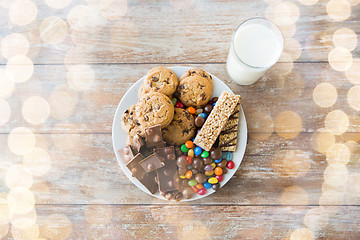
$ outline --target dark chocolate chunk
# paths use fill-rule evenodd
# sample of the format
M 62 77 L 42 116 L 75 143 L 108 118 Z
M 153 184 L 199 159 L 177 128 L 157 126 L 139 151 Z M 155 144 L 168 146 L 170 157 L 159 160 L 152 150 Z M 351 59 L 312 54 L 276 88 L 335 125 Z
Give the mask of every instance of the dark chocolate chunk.
M 123 162 L 126 164 L 132 159 L 134 158 L 134 154 L 130 146 L 131 145 L 127 145 L 127 146 L 123 148 L 118 150 L 118 153 Z
M 157 153 L 155 152 L 140 162 L 139 161 L 140 166 L 144 169 L 146 173 L 148 173 L 158 169 L 164 166 L 165 165 L 161 160 Z
M 146 136 L 145 138 L 147 147 L 156 147 L 163 146 L 166 144 L 163 140 L 162 138 L 162 134 L 160 125 L 155 125 L 157 126 L 150 127 L 145 129 Z

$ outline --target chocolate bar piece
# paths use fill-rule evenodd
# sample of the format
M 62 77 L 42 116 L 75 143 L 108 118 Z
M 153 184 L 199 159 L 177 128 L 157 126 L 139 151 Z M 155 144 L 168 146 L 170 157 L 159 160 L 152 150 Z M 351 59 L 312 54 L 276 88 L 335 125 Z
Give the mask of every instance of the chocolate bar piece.
M 131 145 L 127 145 L 127 146 L 123 148 L 118 150 L 118 153 L 123 162 L 126 164 L 132 159 L 134 158 L 134 154 L 130 146 Z
M 143 160 L 144 158 L 144 156 L 140 153 L 139 153 L 126 165 L 128 169 L 132 172 L 133 177 L 138 178 L 136 179 L 141 180 L 146 174 L 145 170 L 140 166 L 139 162 Z
M 222 130 L 219 137 L 219 148 L 223 151 L 229 151 L 234 152 L 236 149 L 237 141 L 239 116 L 240 106 L 240 101 L 235 108 L 235 110 L 229 118 L 229 119 Z
M 156 173 L 154 170 L 153 172 L 147 173 L 140 181 L 152 194 L 156 193 L 158 189 L 158 184 L 156 180 Z
M 161 125 L 157 125 L 145 129 L 145 135 L 146 133 L 145 139 L 147 148 L 148 147 L 159 147 L 164 146 L 167 144 L 163 141 L 161 129 Z
M 168 161 L 172 161 L 175 160 L 176 156 L 175 155 L 175 151 L 174 146 L 168 146 L 170 147 L 157 148 L 154 150 L 162 160 L 164 162 Z
M 170 161 L 172 162 L 169 162 L 163 167 L 157 170 L 157 178 L 160 192 L 162 192 L 166 193 L 171 191 L 180 190 L 180 180 L 177 169 L 176 162 L 174 161 Z
M 144 169 L 146 173 L 148 173 L 158 169 L 164 166 L 165 165 L 161 160 L 157 153 L 155 152 L 140 162 L 139 161 L 140 166 Z
M 140 152 L 144 149 L 145 145 L 145 141 L 140 135 L 136 134 L 131 140 L 131 145 L 138 151 L 136 152 Z
M 240 100 L 240 97 L 234 94 L 229 93 L 225 91 L 220 95 L 217 102 L 215 106 L 207 118 L 204 124 L 201 129 L 198 133 L 195 138 L 194 143 L 203 149 L 209 151 L 215 142 L 221 131 L 225 125 L 229 118 L 232 113 L 233 113 L 236 106 Z

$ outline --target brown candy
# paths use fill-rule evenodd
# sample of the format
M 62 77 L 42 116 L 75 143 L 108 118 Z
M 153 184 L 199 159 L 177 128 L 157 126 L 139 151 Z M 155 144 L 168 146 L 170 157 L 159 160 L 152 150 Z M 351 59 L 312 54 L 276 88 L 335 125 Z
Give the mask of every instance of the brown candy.
M 180 168 L 178 169 L 178 173 L 181 175 L 185 175 L 185 173 L 186 173 L 188 169 L 185 167 L 184 168 Z
M 191 187 L 188 186 L 188 187 L 183 188 L 182 193 L 183 197 L 186 199 L 190 199 L 193 195 L 194 193 Z
M 162 136 L 161 127 L 160 125 L 156 125 L 145 129 L 145 135 L 146 133 L 145 139 L 147 148 L 148 147 L 157 147 L 164 146 L 166 143 L 163 141 Z
M 202 158 L 196 157 L 193 159 L 193 167 L 199 170 L 199 171 L 203 171 L 204 167 L 204 163 Z
M 195 125 L 198 127 L 202 127 L 203 123 L 204 125 L 205 119 L 203 117 L 199 116 L 198 115 L 195 119 Z
M 209 164 L 213 163 L 213 159 L 210 157 L 205 157 L 207 158 L 203 158 L 203 161 L 205 165 L 211 165 Z
M 183 196 L 181 192 L 179 192 L 179 193 L 175 195 L 175 198 L 174 196 L 175 201 L 179 202 L 182 198 Z
M 206 113 L 210 113 L 213 108 L 212 104 L 207 104 L 206 106 L 205 104 L 204 111 Z
M 145 171 L 147 173 L 151 172 L 164 166 L 165 165 L 162 161 L 162 160 L 158 155 L 156 152 L 154 153 L 143 160 L 139 162 L 140 165 Z
M 220 185 L 221 184 L 218 183 L 214 184 L 211 186 L 214 191 L 216 191 L 220 189 Z
M 222 161 L 216 165 L 219 167 L 224 168 L 225 168 L 227 164 L 227 160 L 226 159 L 222 159 Z
M 169 193 L 166 193 L 164 197 L 168 200 L 171 200 L 174 196 L 175 195 L 171 192 L 167 192 Z
M 215 160 L 220 159 L 222 156 L 222 152 L 219 148 L 215 148 L 211 150 L 210 153 L 211 158 Z
M 198 183 L 202 184 L 203 183 L 207 180 L 206 176 L 202 173 L 198 173 L 195 175 L 195 179 Z
M 154 150 L 159 156 L 162 160 L 164 162 L 168 161 L 172 161 L 175 160 L 175 150 L 173 146 L 169 146 L 169 147 L 158 148 Z
M 176 162 L 178 167 L 181 168 L 186 168 L 187 162 L 186 158 L 183 156 L 179 156 L 181 157 L 178 157 Z
M 196 168 L 192 168 L 191 170 L 193 174 L 194 175 L 195 175 L 199 173 L 199 170 Z
M 180 147 L 178 146 L 176 146 L 175 149 L 175 153 L 177 157 L 178 157 L 182 155 L 183 155 L 183 154 Z
M 189 180 L 185 178 L 186 179 L 181 179 L 180 183 L 182 187 L 188 187 L 189 186 L 188 183 Z
M 123 148 L 118 150 L 118 153 L 123 162 L 126 164 L 132 159 L 134 158 L 134 154 L 130 146 L 128 144 L 127 146 Z

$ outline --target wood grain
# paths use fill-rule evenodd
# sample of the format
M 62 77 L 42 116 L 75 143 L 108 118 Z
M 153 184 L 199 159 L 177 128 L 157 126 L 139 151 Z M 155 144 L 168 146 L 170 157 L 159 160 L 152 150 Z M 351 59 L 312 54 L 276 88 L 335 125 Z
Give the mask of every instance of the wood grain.
M 359 220 L 358 215 L 360 210 L 359 206 L 345 207 L 325 207 L 320 209 L 315 207 L 247 206 L 215 206 L 181 205 L 164 206 L 154 205 L 149 206 L 125 205 L 69 205 L 61 206 L 37 205 L 36 209 L 37 213 L 37 222 L 40 237 L 48 237 L 60 239 L 77 239 L 81 238 L 92 239 L 202 239 L 225 239 L 290 239 L 296 236 L 303 240 L 307 235 L 297 235 L 294 231 L 301 228 L 309 227 L 308 231 L 312 233 L 317 239 L 359 239 Z M 13 236 L 25 232 L 17 229 L 12 230 Z M 314 210 L 320 213 L 309 215 L 309 211 Z M 307 213 L 308 215 L 305 226 L 304 217 Z M 9 233 L 6 239 L 12 239 Z M 25 233 L 34 233 L 28 230 Z
M 71 5 L 60 11 L 47 6 L 44 1 L 36 0 L 38 11 L 37 19 L 29 26 L 21 27 L 15 26 L 6 21 L 0 22 L 1 35 L 6 35 L 11 32 L 23 33 L 30 39 L 30 50 L 29 55 L 35 64 L 74 63 L 193 63 L 225 62 L 229 49 L 232 33 L 237 26 L 245 20 L 254 17 L 269 17 L 270 13 L 275 11 L 275 7 L 269 8 L 266 2 L 259 0 L 254 1 L 250 4 L 244 4 L 239 1 L 189 1 L 190 5 L 180 3 L 180 9 L 170 2 L 156 1 L 145 3 L 141 1 L 127 1 L 127 10 L 126 15 L 115 20 L 108 20 L 101 15 L 99 7 L 95 6 L 89 17 L 85 17 L 74 29 L 70 22 L 68 35 L 62 43 L 55 45 L 46 44 L 39 37 L 39 26 L 44 19 L 50 16 L 55 15 L 65 20 L 69 20 L 69 14 L 75 6 L 85 4 L 80 0 L 72 1 Z M 335 31 L 345 25 L 330 18 L 326 11 L 326 1 L 320 1 L 316 4 L 311 6 L 304 6 L 296 0 L 287 1 L 294 5 L 294 8 L 281 8 L 277 10 L 275 17 L 289 14 L 300 15 L 299 19 L 293 23 L 288 21 L 283 22 L 284 36 L 295 38 L 299 43 L 303 51 L 297 61 L 327 61 L 328 52 L 333 48 L 332 36 Z M 360 33 L 356 18 L 360 13 L 359 7 L 353 7 L 350 15 L 346 22 L 346 27 L 351 28 L 356 34 Z M 290 55 L 300 50 L 298 45 L 289 45 L 286 50 Z M 8 18 L 8 9 L 2 9 L 4 19 Z M 359 56 L 359 47 L 353 51 L 353 56 Z M 119 7 L 113 11 L 121 11 L 123 7 Z M 288 58 L 284 57 L 282 61 L 289 62 Z M 6 63 L 6 59 L 2 59 L 0 63 Z M 121 0 L 117 6 L 121 6 Z M 296 32 L 292 32 L 294 27 Z

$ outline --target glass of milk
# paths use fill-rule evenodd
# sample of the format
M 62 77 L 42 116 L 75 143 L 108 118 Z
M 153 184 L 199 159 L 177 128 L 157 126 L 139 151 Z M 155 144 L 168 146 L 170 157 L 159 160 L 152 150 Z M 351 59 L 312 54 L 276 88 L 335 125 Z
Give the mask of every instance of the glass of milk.
M 277 26 L 268 20 L 261 18 L 253 18 L 244 22 L 238 26 L 233 35 L 230 49 L 227 61 L 227 69 L 228 73 L 233 80 L 235 82 L 242 85 L 249 85 L 254 83 L 273 65 L 278 61 L 283 50 L 284 40 L 281 32 Z

